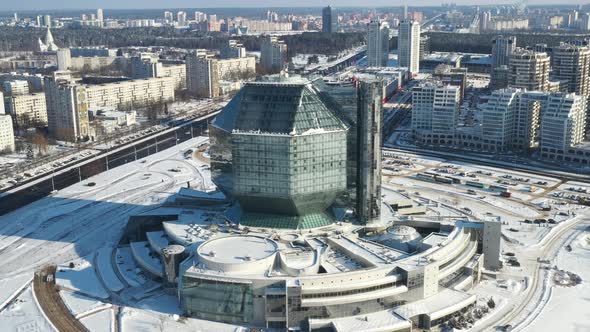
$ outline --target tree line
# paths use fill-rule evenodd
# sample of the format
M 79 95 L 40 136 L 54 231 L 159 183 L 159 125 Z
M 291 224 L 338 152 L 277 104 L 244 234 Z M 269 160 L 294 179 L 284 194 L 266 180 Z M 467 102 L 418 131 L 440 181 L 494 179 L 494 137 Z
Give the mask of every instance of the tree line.
M 242 36 L 232 37 L 225 33 L 219 32 L 206 32 L 190 30 L 182 30 L 164 27 L 154 28 L 147 28 L 102 29 L 83 27 L 85 28 L 71 28 L 53 29 L 52 33 L 57 45 L 61 47 L 106 46 L 113 48 L 120 48 L 132 46 L 164 46 L 188 49 L 220 49 L 226 45 L 229 39 L 239 39 L 249 51 L 259 51 L 262 39 L 260 36 Z M 288 45 L 288 58 L 300 53 L 312 53 L 330 55 L 334 55 L 351 48 L 365 43 L 365 33 L 348 33 L 328 34 L 317 32 L 305 32 L 297 35 L 288 35 L 280 38 Z M 37 39 L 45 37 L 45 30 L 39 28 L 0 27 L 0 51 L 36 51 L 38 46 Z
M 475 34 L 454 33 L 436 32 L 427 32 L 426 35 L 430 37 L 430 51 L 449 52 L 480 53 L 491 54 L 492 46 L 492 40 L 499 35 L 512 36 L 516 36 L 516 42 L 518 47 L 531 47 L 537 44 L 546 44 L 550 47 L 559 45 L 560 42 L 571 40 L 579 40 L 589 38 L 590 34 L 585 34 L 563 33 L 558 34 L 544 33 L 518 32 L 506 32 Z

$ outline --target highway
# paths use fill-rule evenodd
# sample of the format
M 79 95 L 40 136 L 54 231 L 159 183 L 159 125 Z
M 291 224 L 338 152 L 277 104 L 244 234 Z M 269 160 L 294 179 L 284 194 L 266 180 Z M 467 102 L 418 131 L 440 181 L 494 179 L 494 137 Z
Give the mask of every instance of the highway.
M 201 117 L 176 123 L 173 127 L 136 140 L 117 147 L 113 149 L 103 151 L 97 155 L 80 160 L 75 163 L 60 168 L 30 180 L 0 194 L 0 216 L 45 197 L 55 190 L 60 190 L 71 185 L 108 170 L 145 157 L 174 146 L 195 137 L 202 135 L 208 121 L 220 111 L 216 110 Z

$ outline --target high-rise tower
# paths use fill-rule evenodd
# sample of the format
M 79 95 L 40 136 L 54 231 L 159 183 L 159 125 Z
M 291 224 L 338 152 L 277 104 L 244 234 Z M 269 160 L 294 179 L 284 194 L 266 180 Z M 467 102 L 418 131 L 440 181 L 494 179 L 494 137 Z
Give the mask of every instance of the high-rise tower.
M 368 24 L 367 51 L 368 67 L 386 67 L 388 62 L 389 50 L 389 28 L 388 24 L 384 22 L 373 21 Z
M 383 88 L 381 80 L 377 78 L 361 78 L 357 83 L 357 105 L 356 142 L 357 146 L 356 151 L 356 211 L 357 217 L 362 224 L 367 224 L 380 219 L 381 201 L 381 143 L 382 111 Z
M 415 21 L 405 20 L 399 24 L 398 43 L 398 58 L 400 67 L 406 67 L 413 74 L 419 73 L 420 45 L 420 27 L 419 23 Z
M 338 20 L 338 18 L 333 9 L 331 6 L 327 6 L 322 9 L 322 32 L 329 33 L 337 32 Z

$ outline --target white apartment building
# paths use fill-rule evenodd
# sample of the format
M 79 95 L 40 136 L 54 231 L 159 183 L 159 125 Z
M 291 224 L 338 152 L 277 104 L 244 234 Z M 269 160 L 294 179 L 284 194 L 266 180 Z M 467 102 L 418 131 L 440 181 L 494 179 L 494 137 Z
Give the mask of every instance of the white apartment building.
M 551 57 L 552 78 L 557 81 L 566 82 L 567 86 L 567 91 L 581 95 L 588 96 L 590 93 L 590 47 L 565 43 L 562 43 L 558 46 L 552 48 Z
M 4 91 L 7 95 L 16 95 L 29 94 L 30 91 L 28 81 L 24 80 L 8 80 L 10 81 L 5 81 L 2 83 L 2 87 Z
M 268 72 L 276 72 L 280 71 L 284 69 L 286 65 L 287 55 L 287 46 L 284 42 L 279 40 L 276 36 L 266 36 L 263 40 L 261 46 L 261 51 L 260 64 L 263 69 Z
M 590 31 L 590 13 L 584 13 L 586 14 L 582 15 L 580 26 L 580 30 L 589 31 Z
M 15 143 L 12 119 L 10 115 L 0 114 L 0 152 L 13 152 L 15 149 Z
M 174 15 L 173 13 L 169 11 L 165 11 L 164 14 L 164 19 L 166 23 L 171 24 L 174 22 Z
M 162 69 L 163 77 L 170 77 L 174 79 L 174 84 L 175 90 L 181 90 L 186 89 L 187 85 L 186 72 L 186 64 L 164 64 Z
M 427 83 L 413 88 L 412 93 L 413 106 L 412 113 L 412 130 L 413 134 L 417 140 L 424 144 L 453 144 L 458 121 L 461 88 L 457 86 L 442 86 L 432 83 Z
M 232 74 L 242 74 L 246 73 L 251 74 L 255 74 L 256 66 L 256 61 L 254 57 L 243 57 L 245 58 L 223 59 L 217 61 L 217 67 L 220 80 L 227 80 L 232 79 Z
M 488 25 L 488 29 L 496 31 L 513 30 L 521 30 L 529 28 L 529 19 L 510 19 L 508 20 L 492 20 Z
M 183 11 L 179 11 L 177 14 L 177 20 L 178 26 L 182 27 L 187 26 L 187 13 Z
M 93 57 L 72 57 L 70 60 L 70 70 L 74 71 L 78 71 L 88 69 L 95 70 L 109 66 L 113 65 L 117 65 L 124 66 L 128 64 L 128 59 L 124 57 L 114 56 L 97 56 Z
M 196 96 L 204 98 L 212 98 L 217 97 L 221 94 L 219 82 L 223 80 L 232 80 L 239 79 L 242 74 L 254 75 L 256 68 L 256 61 L 254 57 L 249 57 L 225 59 L 219 59 L 215 58 L 211 55 L 195 53 L 187 57 L 186 64 L 187 86 L 188 90 Z
M 400 23 L 399 27 L 398 42 L 398 59 L 400 67 L 406 67 L 412 74 L 416 74 L 419 72 L 420 50 L 420 26 L 419 22 L 406 20 Z
M 152 53 L 142 53 L 142 54 L 131 59 L 131 74 L 133 78 L 145 78 L 168 77 L 174 78 L 174 86 L 175 90 L 186 89 L 186 66 L 183 64 L 172 64 L 168 65 L 161 62 L 156 54 Z
M 29 94 L 8 96 L 6 99 L 7 110 L 14 119 L 18 127 L 26 126 L 47 126 L 47 110 L 45 93 L 44 92 Z
M 87 92 L 87 102 L 90 106 L 119 108 L 124 107 L 141 107 L 156 102 L 168 102 L 174 100 L 174 78 L 170 77 L 158 77 L 123 81 L 110 83 L 84 86 Z
M 519 90 L 506 90 L 494 90 L 487 103 L 483 107 L 483 113 L 482 140 L 484 144 L 484 149 L 489 150 L 501 150 L 508 149 L 511 145 L 514 136 L 516 111 L 518 95 Z
M 519 48 L 518 48 L 510 55 L 509 68 L 509 85 L 510 87 L 523 89 L 531 91 L 548 91 L 549 87 L 550 57 L 546 52 L 536 52 Z
M 57 51 L 57 62 L 58 70 L 68 70 L 71 68 L 72 64 L 71 50 L 68 48 L 62 48 Z
M 574 147 L 583 142 L 585 133 L 586 122 L 587 102 L 586 97 L 573 94 L 554 94 L 549 97 L 546 105 L 542 110 L 541 115 L 540 138 L 540 147 L 542 152 L 556 155 L 560 155 L 566 154 L 568 149 Z
M 379 21 L 372 21 L 368 24 L 367 43 L 367 61 L 368 67 L 386 67 L 388 63 L 389 51 L 389 25 L 385 22 L 380 23 Z

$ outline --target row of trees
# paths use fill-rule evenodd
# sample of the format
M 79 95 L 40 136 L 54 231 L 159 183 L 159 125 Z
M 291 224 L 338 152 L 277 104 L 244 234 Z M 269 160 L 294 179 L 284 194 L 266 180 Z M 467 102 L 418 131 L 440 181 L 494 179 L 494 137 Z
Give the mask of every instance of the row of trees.
M 213 49 L 219 49 L 226 45 L 229 38 L 227 34 L 219 32 L 203 32 L 161 27 L 157 28 L 96 29 L 92 28 L 73 28 L 53 29 L 53 34 L 58 46 L 91 46 L 106 45 L 110 47 L 117 48 L 132 46 L 166 46 L 190 49 L 200 48 Z M 282 38 L 288 46 L 288 58 L 296 54 L 307 53 L 334 55 L 351 48 L 365 43 L 365 33 L 348 33 L 328 34 L 316 32 L 305 32 L 301 34 L 284 36 Z M 44 36 L 44 30 L 18 27 L 0 27 L 0 51 L 35 51 L 37 47 L 37 38 Z M 239 38 L 248 50 L 260 50 L 261 36 L 240 36 Z
M 581 39 L 590 37 L 590 34 L 569 34 L 563 33 L 559 34 L 520 32 L 513 32 L 474 34 L 435 32 L 429 32 L 425 34 L 430 37 L 430 47 L 431 51 L 451 52 L 480 53 L 491 53 L 492 47 L 492 40 L 497 36 L 501 34 L 515 36 L 519 47 L 533 46 L 537 44 L 546 44 L 549 46 L 558 46 L 560 42 L 575 39 Z M 397 44 L 397 39 L 393 43 Z

